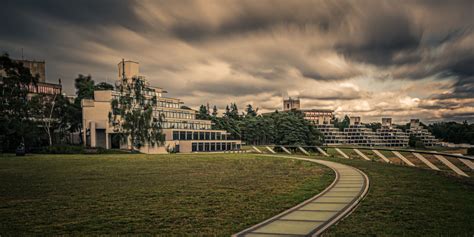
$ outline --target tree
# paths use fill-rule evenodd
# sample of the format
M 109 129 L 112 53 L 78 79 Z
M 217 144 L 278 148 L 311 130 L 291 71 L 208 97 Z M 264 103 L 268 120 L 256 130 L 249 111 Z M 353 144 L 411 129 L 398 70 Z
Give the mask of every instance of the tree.
M 197 119 L 207 120 L 210 119 L 209 111 L 207 107 L 205 105 L 201 105 L 199 109 L 198 114 L 196 116 Z
M 343 128 L 348 128 L 350 124 L 350 120 L 349 116 L 345 115 L 343 120 L 340 122 L 339 123 L 339 119 L 336 118 L 334 121 L 334 126 L 338 128 L 339 128 L 340 131 L 342 131 L 345 129 Z
M 97 84 L 94 87 L 95 90 L 113 90 L 114 88 L 114 86 L 106 82 L 101 82 Z
M 215 104 L 213 107 L 212 115 L 213 117 L 217 117 L 218 113 L 218 110 Z
M 79 74 L 77 78 L 75 80 L 76 96 L 75 103 L 79 105 L 81 104 L 82 99 L 93 99 L 94 97 L 94 80 L 92 80 L 91 75 L 85 76 L 81 74 Z
M 250 116 L 254 117 L 257 116 L 258 107 L 255 111 L 250 103 L 249 105 L 248 103 L 246 110 L 246 116 Z
M 126 142 L 131 141 L 131 150 L 138 149 L 147 144 L 151 146 L 162 145 L 164 141 L 164 135 L 162 132 L 162 116 L 154 117 L 153 114 L 153 109 L 157 104 L 157 99 L 156 95 L 152 96 L 148 96 L 147 93 L 150 90 L 147 85 L 145 80 L 139 77 L 135 77 L 131 79 L 123 78 L 117 89 L 119 93 L 118 98 L 112 100 L 111 105 L 112 111 L 109 115 L 109 120 L 114 129 L 114 131 L 120 134 L 122 141 Z
M 55 109 L 57 94 L 51 95 L 38 94 L 38 95 L 33 96 L 30 102 L 31 104 L 32 115 L 35 119 L 41 126 L 44 130 L 48 138 L 48 142 L 49 146 L 53 146 L 52 133 L 54 132 L 54 128 L 58 118 L 60 115 Z
M 25 143 L 26 148 L 38 141 L 35 124 L 30 118 L 28 98 L 29 87 L 35 87 L 39 77 L 31 75 L 30 70 L 19 63 L 10 59 L 8 54 L 0 55 L 0 71 L 4 71 L 0 75 L 0 142 L 3 150 L 13 151 L 20 143 Z

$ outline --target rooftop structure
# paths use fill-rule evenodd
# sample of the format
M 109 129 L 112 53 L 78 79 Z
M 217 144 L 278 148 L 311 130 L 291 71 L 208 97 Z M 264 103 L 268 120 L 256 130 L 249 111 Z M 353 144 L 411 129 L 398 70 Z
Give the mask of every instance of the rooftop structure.
M 179 99 L 162 96 L 166 92 L 161 88 L 148 86 L 147 96 L 156 96 L 158 103 L 153 109 L 153 113 L 156 118 L 160 117 L 164 118 L 162 125 L 165 136 L 165 142 L 164 146 L 143 146 L 140 151 L 146 153 L 165 153 L 172 150 L 176 152 L 226 151 L 229 150 L 239 150 L 241 145 L 241 140 L 231 140 L 225 130 L 213 130 L 211 121 L 207 120 L 200 120 L 196 119 L 196 111 L 182 108 L 183 102 Z M 86 146 L 95 147 L 128 149 L 132 146 L 119 140 L 119 136 L 109 122 L 109 114 L 111 111 L 111 102 L 115 96 L 119 96 L 119 92 L 112 90 L 107 91 L 94 91 L 94 100 L 86 99 L 82 100 L 83 114 L 83 127 L 85 130 L 83 137 Z M 130 79 L 133 77 L 144 77 L 139 74 L 139 63 L 125 60 L 118 64 L 119 80 L 123 78 Z

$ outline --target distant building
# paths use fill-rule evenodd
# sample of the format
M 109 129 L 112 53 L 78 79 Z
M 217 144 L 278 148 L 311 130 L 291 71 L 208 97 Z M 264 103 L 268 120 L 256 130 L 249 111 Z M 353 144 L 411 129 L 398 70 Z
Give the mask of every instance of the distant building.
M 171 150 L 178 152 L 219 152 L 233 150 L 240 150 L 241 144 L 241 140 L 231 140 L 228 133 L 224 130 L 213 130 L 211 121 L 195 119 L 197 111 L 182 108 L 183 102 L 175 98 L 169 98 L 162 95 L 167 92 L 160 88 L 148 85 L 149 90 L 147 96 L 156 96 L 158 100 L 157 106 L 153 108 L 156 119 L 162 114 L 164 118 L 162 125 L 165 136 L 165 142 L 164 146 L 144 146 L 139 150 L 144 153 L 165 153 Z M 83 137 L 86 146 L 95 147 L 129 149 L 131 146 L 129 142 L 123 142 L 119 140 L 119 135 L 110 124 L 109 117 L 111 110 L 111 100 L 120 94 L 116 91 L 110 90 L 108 91 L 94 91 L 94 99 L 85 99 L 82 101 L 83 115 L 83 127 L 85 130 Z M 122 78 L 130 79 L 134 77 L 142 77 L 139 73 L 139 63 L 131 61 L 123 61 L 118 64 L 119 80 Z
M 332 110 L 318 109 L 301 109 L 300 99 L 299 98 L 295 99 L 290 97 L 287 99 L 283 99 L 283 111 L 299 111 L 303 113 L 306 120 L 310 121 L 314 124 L 318 125 L 319 124 L 330 124 L 331 122 L 334 118 L 334 111 Z
M 408 145 L 410 134 L 420 138 L 425 146 L 432 146 L 439 145 L 438 141 L 427 129 L 423 129 L 420 125 L 419 120 L 412 120 L 410 128 L 404 132 L 403 130 L 393 127 L 391 118 L 382 118 L 381 128 L 377 129 L 374 132 L 371 128 L 367 128 L 361 121 L 361 117 L 355 116 L 350 117 L 350 125 L 342 131 L 330 124 L 323 124 L 315 125 L 324 136 L 325 144 L 330 145 L 347 145 L 370 146 L 395 147 L 407 147 Z
M 58 84 L 46 82 L 46 78 L 45 69 L 46 64 L 45 61 L 23 60 L 19 60 L 13 59 L 13 61 L 20 63 L 25 67 L 28 68 L 33 76 L 38 75 L 38 81 L 36 84 L 32 84 L 28 85 L 29 97 L 30 97 L 36 94 L 50 94 L 48 95 L 61 94 L 62 92 L 62 86 L 59 82 Z M 0 72 L 0 74 L 4 75 L 4 72 Z
M 429 131 L 421 126 L 419 119 L 411 119 L 410 122 L 410 127 L 406 132 L 408 136 L 412 135 L 418 138 L 423 142 L 424 146 L 432 146 L 439 145 L 440 143 Z

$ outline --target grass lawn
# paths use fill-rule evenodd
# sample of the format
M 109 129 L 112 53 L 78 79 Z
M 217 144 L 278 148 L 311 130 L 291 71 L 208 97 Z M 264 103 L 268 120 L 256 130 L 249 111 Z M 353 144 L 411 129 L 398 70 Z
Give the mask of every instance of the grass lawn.
M 384 236 L 474 236 L 474 178 L 464 178 L 456 177 L 450 174 L 422 169 L 385 164 L 381 162 L 372 162 L 360 160 L 352 160 L 336 158 L 328 158 L 328 160 L 337 161 L 360 169 L 368 175 L 370 180 L 370 188 L 367 196 L 353 213 L 335 226 L 331 227 L 324 235 L 329 236 L 351 236 L 355 235 Z
M 312 163 L 302 161 L 237 154 L 167 155 L 41 155 L 22 157 L 0 156 L 0 235 L 49 235 L 72 234 L 80 235 L 115 234 L 212 235 L 227 236 L 261 221 L 297 204 L 320 192 L 332 182 L 334 175 L 328 168 Z

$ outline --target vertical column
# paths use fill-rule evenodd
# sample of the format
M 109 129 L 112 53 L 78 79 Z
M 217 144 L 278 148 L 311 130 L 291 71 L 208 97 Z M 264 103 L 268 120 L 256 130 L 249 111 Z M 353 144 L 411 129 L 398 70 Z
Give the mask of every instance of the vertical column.
M 96 148 L 96 127 L 95 122 L 91 121 L 90 124 L 90 146 L 94 148 L 95 146 Z

